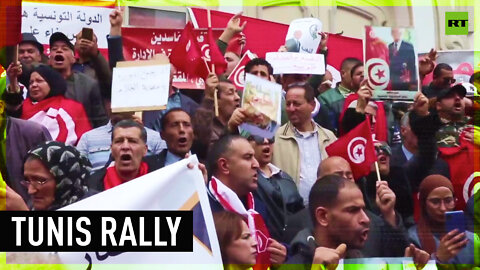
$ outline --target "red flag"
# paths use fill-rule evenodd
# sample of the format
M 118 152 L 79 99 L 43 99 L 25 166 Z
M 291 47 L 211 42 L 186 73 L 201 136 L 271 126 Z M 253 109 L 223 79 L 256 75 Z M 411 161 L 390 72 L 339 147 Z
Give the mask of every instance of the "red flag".
M 459 210 L 463 210 L 468 200 L 473 194 L 475 185 L 480 185 L 480 160 L 479 158 L 480 148 L 467 141 L 461 137 L 459 147 L 439 148 L 440 156 L 449 164 L 450 172 L 450 178 L 454 188 L 454 193 L 457 200 L 456 208 Z
M 248 50 L 240 60 L 236 67 L 233 70 L 229 76 L 228 79 L 232 81 L 238 90 L 243 90 L 244 86 L 245 78 L 245 65 L 250 61 L 256 58 L 255 55 Z
M 21 0 L 1 0 L 0 3 L 0 48 L 7 46 L 13 46 L 17 44 L 21 41 L 21 23 L 22 13 Z
M 215 67 L 215 72 L 218 76 L 219 75 L 223 74 L 226 70 L 227 66 L 227 63 L 223 55 L 219 49 L 216 43 L 216 41 L 213 34 L 212 28 L 208 28 L 208 37 L 209 51 L 209 55 L 205 56 L 209 62 L 209 67 L 211 71 L 212 69 L 212 65 L 216 66 Z M 201 78 L 205 78 L 207 77 L 203 77 Z
M 370 167 L 377 159 L 370 129 L 370 123 L 367 119 L 335 142 L 327 147 L 326 150 L 329 156 L 339 156 L 345 158 L 349 163 L 353 173 L 354 179 L 358 180 L 360 178 L 370 173 Z
M 208 74 L 207 67 L 202 54 L 201 49 L 197 41 L 196 36 L 193 32 L 193 27 L 191 23 L 192 22 L 188 22 L 183 31 L 177 45 L 172 51 L 170 57 L 170 62 L 178 69 L 188 74 L 196 75 L 202 78 L 206 78 Z
M 342 61 L 349 57 L 353 57 L 363 61 L 363 40 L 335 34 L 329 34 L 327 45 L 328 48 L 327 63 L 339 71 L 341 70 L 341 65 Z

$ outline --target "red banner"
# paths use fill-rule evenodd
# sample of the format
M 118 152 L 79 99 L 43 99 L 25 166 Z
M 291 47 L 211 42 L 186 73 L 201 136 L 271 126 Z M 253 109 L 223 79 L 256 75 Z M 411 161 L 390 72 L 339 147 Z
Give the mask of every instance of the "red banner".
M 170 56 L 172 50 L 176 45 L 182 33 L 182 29 L 165 29 L 143 28 L 132 28 L 127 27 L 122 28 L 123 46 L 123 52 L 126 60 L 145 60 L 150 59 L 156 54 L 163 53 Z M 183 72 L 175 72 L 173 79 L 173 85 L 178 88 L 183 89 L 205 89 L 205 83 L 203 78 L 192 77 L 188 76 Z M 207 29 L 198 29 L 194 31 L 197 35 L 197 40 L 201 47 L 202 52 L 206 55 L 209 55 L 209 51 L 207 35 L 208 34 Z M 223 30 L 219 30 L 213 29 L 213 35 L 216 40 L 221 34 Z

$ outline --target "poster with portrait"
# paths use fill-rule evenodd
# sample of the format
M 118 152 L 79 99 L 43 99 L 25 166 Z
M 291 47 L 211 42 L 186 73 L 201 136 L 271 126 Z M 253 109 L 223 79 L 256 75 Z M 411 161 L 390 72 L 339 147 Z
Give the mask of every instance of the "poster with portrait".
M 242 108 L 246 109 L 248 114 L 252 116 L 248 121 L 240 126 L 240 133 L 243 134 L 248 133 L 266 138 L 272 138 L 274 135 L 277 129 L 281 124 L 281 103 L 282 89 L 281 85 L 269 81 L 250 74 L 246 74 L 245 83 L 242 98 Z
M 315 18 L 303 18 L 299 19 L 296 19 L 291 22 L 285 39 L 285 45 L 288 52 L 295 52 L 315 54 L 320 43 L 321 39 L 321 35 L 319 34 L 322 30 L 322 23 L 319 19 Z
M 369 85 L 374 89 L 374 98 L 381 99 L 408 100 L 412 100 L 419 88 L 418 63 L 418 58 L 416 52 L 415 31 L 410 28 L 374 27 L 370 26 L 366 26 L 365 31 L 364 51 L 365 67 L 365 76 L 368 80 Z

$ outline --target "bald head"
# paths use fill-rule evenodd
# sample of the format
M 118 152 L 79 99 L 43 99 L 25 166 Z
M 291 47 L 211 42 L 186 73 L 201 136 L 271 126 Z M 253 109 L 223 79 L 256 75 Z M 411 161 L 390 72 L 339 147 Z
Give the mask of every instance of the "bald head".
M 321 178 L 327 175 L 338 175 L 343 177 L 349 180 L 354 181 L 352 172 L 351 168 L 349 164 L 344 158 L 337 156 L 331 156 L 333 157 L 329 157 L 321 162 L 318 168 L 317 173 L 317 178 Z

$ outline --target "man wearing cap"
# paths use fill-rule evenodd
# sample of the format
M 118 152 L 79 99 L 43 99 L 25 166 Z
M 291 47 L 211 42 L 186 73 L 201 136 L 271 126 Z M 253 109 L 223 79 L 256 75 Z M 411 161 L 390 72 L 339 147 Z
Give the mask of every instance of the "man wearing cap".
M 74 51 L 74 47 L 67 36 L 60 32 L 55 32 L 50 38 L 50 53 L 49 64 L 60 73 L 67 81 L 67 91 L 64 96 L 82 103 L 93 127 L 98 127 L 106 124 L 108 120 L 103 103 L 99 88 L 98 82 L 90 78 L 86 75 L 72 70 L 72 67 L 75 62 Z

